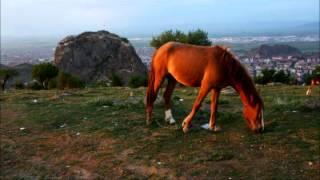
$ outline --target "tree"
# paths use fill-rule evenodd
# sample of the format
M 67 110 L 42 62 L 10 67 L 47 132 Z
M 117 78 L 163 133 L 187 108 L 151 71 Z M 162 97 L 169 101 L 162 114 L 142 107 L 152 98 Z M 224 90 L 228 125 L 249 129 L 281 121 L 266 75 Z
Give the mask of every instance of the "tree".
M 191 44 L 198 45 L 210 46 L 211 44 L 211 42 L 208 37 L 208 33 L 200 29 L 199 29 L 195 31 L 189 31 L 187 35 L 181 31 L 177 30 L 176 31 L 170 30 L 164 32 L 159 35 L 160 36 L 152 37 L 150 44 L 151 46 L 156 48 L 157 49 L 166 43 L 172 41 L 178 42 Z
M 319 65 L 312 71 L 311 75 L 310 73 L 304 74 L 302 79 L 305 84 L 309 85 L 311 84 L 311 80 L 313 79 L 320 78 L 320 65 Z
M 310 73 L 307 73 L 303 75 L 302 79 L 303 83 L 307 84 L 305 85 L 310 85 L 311 84 L 312 76 Z
M 173 30 L 169 30 L 162 33 L 158 36 L 156 37 L 152 37 L 152 39 L 150 43 L 151 46 L 156 48 L 157 49 L 163 45 L 164 44 L 168 42 L 173 41 L 185 43 L 187 42 L 187 36 L 182 32 L 178 30 L 177 30 L 174 32 Z
M 49 80 L 57 76 L 57 75 L 59 71 L 57 67 L 50 63 L 43 63 L 35 65 L 34 64 L 32 71 L 32 76 L 33 78 L 38 80 L 42 85 L 44 89 L 48 89 L 48 84 Z
M 286 84 L 288 84 L 290 80 L 290 75 L 288 72 L 287 74 L 282 70 L 279 71 L 273 74 L 273 76 L 272 81 L 274 82 L 278 82 Z
M 262 84 L 266 84 L 270 82 L 272 82 L 273 75 L 275 74 L 275 70 L 273 69 L 263 69 L 261 73 L 262 73 L 262 76 L 258 77 L 260 78 L 260 83 Z
M 197 29 L 199 30 L 189 32 L 187 38 L 187 42 L 190 44 L 201 45 L 205 46 L 209 46 L 211 45 L 211 41 L 208 38 L 208 33 L 200 29 Z
M 0 69 L 0 77 L 2 81 L 1 84 L 2 90 L 4 90 L 8 79 L 10 78 L 18 75 L 18 72 L 12 69 Z
M 312 71 L 311 75 L 313 79 L 318 78 L 320 78 L 320 65 L 317 65 L 315 69 Z

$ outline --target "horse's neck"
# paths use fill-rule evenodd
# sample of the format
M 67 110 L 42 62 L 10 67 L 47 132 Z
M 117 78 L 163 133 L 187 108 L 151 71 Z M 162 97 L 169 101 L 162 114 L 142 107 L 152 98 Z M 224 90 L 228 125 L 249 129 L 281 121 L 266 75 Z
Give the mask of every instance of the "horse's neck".
M 256 97 L 257 99 L 257 93 L 254 84 L 250 84 L 251 82 L 251 80 L 248 80 L 248 82 L 238 82 L 233 85 L 233 86 L 239 94 L 242 102 L 244 106 L 251 105 L 253 104 L 253 100 L 254 102 Z
M 236 61 L 235 58 L 232 64 L 231 63 L 231 68 L 233 68 L 231 84 L 236 90 L 240 95 L 241 99 L 242 102 L 244 106 L 248 106 L 248 105 L 252 106 L 254 105 L 261 100 L 256 89 L 254 84 L 251 78 L 244 67 L 243 67 L 239 61 Z

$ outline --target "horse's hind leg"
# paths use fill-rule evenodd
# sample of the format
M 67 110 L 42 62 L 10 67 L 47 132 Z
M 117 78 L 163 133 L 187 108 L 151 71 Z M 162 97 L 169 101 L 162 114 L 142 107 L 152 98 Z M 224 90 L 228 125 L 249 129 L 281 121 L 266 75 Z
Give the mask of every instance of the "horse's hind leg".
M 195 115 L 195 114 L 201 105 L 202 102 L 210 90 L 210 89 L 206 84 L 205 86 L 204 84 L 204 82 L 200 88 L 198 95 L 194 103 L 191 111 L 187 117 L 184 120 L 182 124 L 183 130 L 185 133 L 188 132 L 192 120 Z
M 168 83 L 165 91 L 163 96 L 165 104 L 165 121 L 169 123 L 170 124 L 174 124 L 175 122 L 175 121 L 172 115 L 171 106 L 171 96 L 175 87 L 176 83 L 176 81 L 172 76 L 168 76 Z
M 147 92 L 146 96 L 147 102 L 146 101 L 147 111 L 147 117 L 146 121 L 147 125 L 151 124 L 152 118 L 153 104 L 157 97 L 158 92 L 161 85 L 166 74 L 164 71 L 158 71 L 154 72 L 150 72 L 155 74 L 151 75 L 154 77 L 148 80 L 153 82 L 151 83 L 149 83 Z

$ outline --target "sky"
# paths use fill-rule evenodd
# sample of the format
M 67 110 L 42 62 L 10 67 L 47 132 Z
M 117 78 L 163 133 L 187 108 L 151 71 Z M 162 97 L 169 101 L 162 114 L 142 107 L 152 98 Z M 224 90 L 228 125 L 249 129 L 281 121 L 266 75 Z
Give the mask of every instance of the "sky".
M 21 0 L 1 0 L 1 36 L 19 37 L 24 36 L 62 36 L 80 33 L 84 31 L 94 31 L 104 29 L 122 35 L 130 37 L 155 35 L 165 30 L 172 29 L 179 29 L 185 31 L 193 30 L 200 28 L 212 34 L 245 33 L 262 33 L 269 32 L 286 31 L 290 32 L 305 26 L 318 26 L 319 18 L 319 0 L 133 0 Z

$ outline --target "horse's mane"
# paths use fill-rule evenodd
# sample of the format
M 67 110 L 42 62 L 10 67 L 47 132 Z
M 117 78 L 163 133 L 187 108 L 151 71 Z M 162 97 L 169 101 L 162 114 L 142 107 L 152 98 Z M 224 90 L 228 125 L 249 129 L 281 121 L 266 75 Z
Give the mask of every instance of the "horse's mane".
M 220 49 L 223 50 L 222 54 L 223 52 L 222 58 L 224 59 L 227 66 L 229 70 L 228 73 L 230 77 L 233 84 L 239 84 L 243 90 L 245 94 L 246 98 L 247 96 L 249 101 L 248 103 L 251 105 L 256 105 L 257 103 L 261 103 L 263 107 L 263 102 L 259 94 L 256 89 L 255 85 L 252 79 L 247 70 L 240 62 L 236 57 L 227 47 L 221 46 L 216 46 Z

